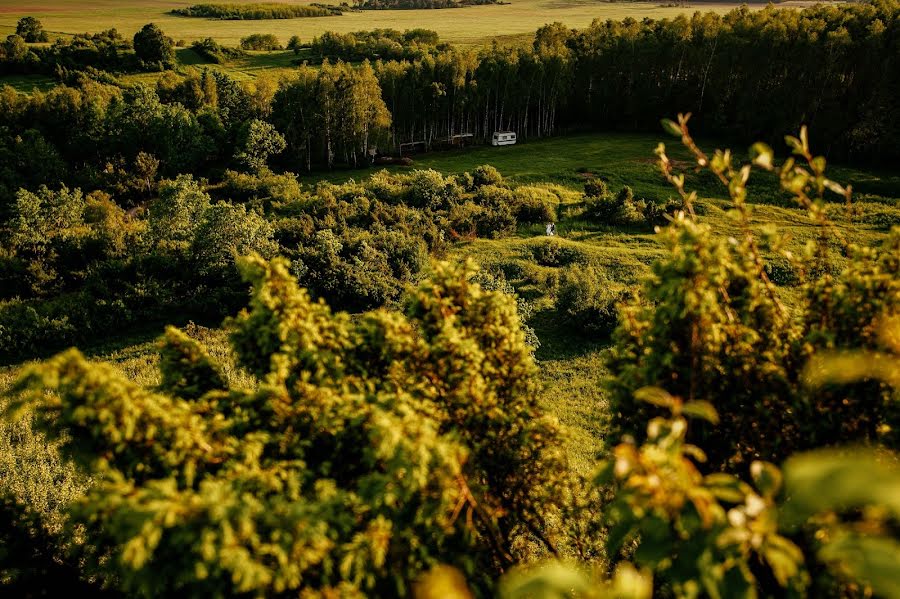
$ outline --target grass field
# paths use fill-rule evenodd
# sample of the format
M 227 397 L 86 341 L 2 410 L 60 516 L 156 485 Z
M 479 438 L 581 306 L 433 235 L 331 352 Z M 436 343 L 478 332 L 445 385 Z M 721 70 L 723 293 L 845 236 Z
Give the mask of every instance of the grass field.
M 345 14 L 341 16 L 259 21 L 223 21 L 181 17 L 168 14 L 169 10 L 197 3 L 193 1 L 165 0 L 49 0 L 38 3 L 19 0 L 5 0 L 0 5 L 0 35 L 14 32 L 16 20 L 28 14 L 38 17 L 52 36 L 98 31 L 114 27 L 129 37 L 147 22 L 155 22 L 173 39 L 190 41 L 211 37 L 226 45 L 236 45 L 242 37 L 252 33 L 273 33 L 285 43 L 290 36 L 299 35 L 305 42 L 325 31 L 345 32 L 378 28 L 408 29 L 420 27 L 436 30 L 443 40 L 466 45 L 483 44 L 493 39 L 507 40 L 529 35 L 543 24 L 559 21 L 572 27 L 586 27 L 594 18 L 611 19 L 654 17 L 670 17 L 695 10 L 725 12 L 741 3 L 702 2 L 688 7 L 662 7 L 660 2 L 606 2 L 595 0 L 512 0 L 511 4 L 476 6 L 458 9 L 428 10 L 366 11 Z M 811 3 L 796 1 L 786 5 L 802 5 Z M 314 0 L 300 0 L 300 3 L 310 3 Z

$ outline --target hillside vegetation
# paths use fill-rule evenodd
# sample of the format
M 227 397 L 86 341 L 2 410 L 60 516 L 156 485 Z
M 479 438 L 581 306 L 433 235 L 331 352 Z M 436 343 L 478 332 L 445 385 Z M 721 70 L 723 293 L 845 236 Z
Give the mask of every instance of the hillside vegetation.
M 57 39 L 40 17 L 22 18 L 0 48 L 0 66 L 8 76 L 53 80 L 43 91 L 0 87 L 0 586 L 9 596 L 214 597 L 613 598 L 900 597 L 900 188 L 898 130 L 900 3 L 880 0 L 844 5 L 696 13 L 689 17 L 543 25 L 527 41 L 466 49 L 427 28 L 322 30 L 306 39 L 260 28 L 222 43 L 229 19 L 169 17 L 209 28 L 191 44 L 171 38 L 169 21 Z M 519 143 L 498 148 L 487 144 L 495 130 L 515 130 Z M 434 13 L 474 14 L 500 5 Z

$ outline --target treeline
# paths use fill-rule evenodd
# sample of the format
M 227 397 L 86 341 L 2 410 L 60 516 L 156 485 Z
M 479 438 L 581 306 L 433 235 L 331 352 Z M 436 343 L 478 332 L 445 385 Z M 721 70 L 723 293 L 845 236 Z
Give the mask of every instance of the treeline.
M 85 194 L 79 189 L 39 187 L 36 191 L 18 190 L 5 227 L 0 228 L 0 361 L 18 361 L 64 346 L 97 339 L 142 323 L 191 318 L 219 318 L 238 308 L 247 297 L 233 264 L 233 254 L 282 255 L 290 260 L 292 270 L 316 298 L 324 298 L 334 307 L 356 311 L 382 306 L 396 300 L 405 283 L 414 282 L 432 254 L 441 255 L 454 239 L 512 235 L 519 225 L 554 221 L 558 197 L 543 188 L 509 186 L 494 168 L 486 166 L 450 178 L 430 170 L 398 175 L 380 172 L 363 182 L 304 188 L 293 174 L 277 175 L 250 163 L 242 171 L 226 171 L 222 182 L 208 188 L 188 174 L 158 181 L 155 161 L 150 155 L 139 155 L 133 186 L 152 198 L 129 210 L 129 202 L 100 191 Z
M 506 3 L 499 0 L 354 0 L 354 4 L 357 8 L 370 10 L 407 9 L 430 9 L 459 8 L 467 6 L 494 4 L 502 4 Z
M 325 59 L 349 61 L 376 60 L 415 60 L 444 51 L 451 51 L 451 46 L 446 43 L 440 43 L 438 34 L 431 30 L 418 28 L 412 30 L 400 31 L 393 29 L 379 29 L 346 33 L 326 32 L 314 38 L 310 45 L 310 54 L 320 61 Z
M 217 19 L 226 20 L 252 20 L 285 19 L 332 16 L 339 16 L 349 8 L 345 4 L 341 6 L 315 3 L 306 5 L 272 3 L 229 4 L 200 4 L 178 9 L 173 9 L 171 13 L 179 16 Z
M 47 36 L 39 22 L 31 17 L 25 17 L 19 21 L 23 35 L 15 34 L 8 36 L 0 46 L 0 74 L 19 74 L 40 73 L 53 75 L 73 71 L 99 70 L 115 72 L 156 71 L 174 68 L 175 63 L 174 42 L 163 34 L 153 23 L 146 25 L 129 40 L 122 36 L 115 28 L 92 34 L 87 33 L 74 35 L 70 39 L 58 38 L 49 46 L 30 46 L 28 40 L 46 40 Z M 21 27 L 23 22 L 28 23 L 31 29 Z
M 767 8 L 755 12 L 742 7 L 723 15 L 709 13 L 659 20 L 597 21 L 579 32 L 554 23 L 538 30 L 532 49 L 494 47 L 479 52 L 453 49 L 412 61 L 375 65 L 385 100 L 393 116 L 393 139 L 431 142 L 443 135 L 468 131 L 483 139 L 496 130 L 516 130 L 521 138 L 553 134 L 561 129 L 654 130 L 664 106 L 693 112 L 695 127 L 702 134 L 749 140 L 757 138 L 773 140 L 806 122 L 820 139 L 827 154 L 845 159 L 890 161 L 900 157 L 900 107 L 895 100 L 900 94 L 900 4 L 893 0 L 813 7 L 802 10 Z
M 777 137 L 807 122 L 826 140 L 822 145 L 829 157 L 884 162 L 900 158 L 900 18 L 900 2 L 888 1 L 795 9 L 734 10 L 723 16 L 711 13 L 666 20 L 596 22 L 580 32 L 553 23 L 538 30 L 531 48 L 492 47 L 476 51 L 443 46 L 433 32 L 380 30 L 369 34 L 326 34 L 313 41 L 313 57 L 347 60 L 379 59 L 355 69 L 343 64 L 328 65 L 318 73 L 302 68 L 279 84 L 260 78 L 257 84 L 239 84 L 220 74 L 213 79 L 226 90 L 214 95 L 208 75 L 165 76 L 156 97 L 169 113 L 190 114 L 158 137 L 126 149 L 115 139 L 100 145 L 105 129 L 78 129 L 74 138 L 93 137 L 87 144 L 96 154 L 66 150 L 68 125 L 44 111 L 18 108 L 53 97 L 101 95 L 92 119 L 104 120 L 108 96 L 121 97 L 125 105 L 149 92 L 121 88 L 94 72 L 88 79 L 113 84 L 106 89 L 67 78 L 75 85 L 29 99 L 15 98 L 11 89 L 2 96 L 12 105 L 0 118 L 9 138 L 2 145 L 39 139 L 28 130 L 38 131 L 48 154 L 62 158 L 67 175 L 99 173 L 123 151 L 125 164 L 140 150 L 155 155 L 170 175 L 187 168 L 200 173 L 231 158 L 235 132 L 254 117 L 272 122 L 288 141 L 289 151 L 278 160 L 289 170 L 369 163 L 373 152 L 392 152 L 400 142 L 421 141 L 427 147 L 460 132 L 485 140 L 496 130 L 515 130 L 521 140 L 579 129 L 653 130 L 665 105 L 693 112 L 697 130 L 703 134 L 741 139 Z M 145 66 L 159 69 L 174 61 L 172 43 L 153 25 L 135 35 L 135 54 Z M 187 141 L 183 152 L 161 148 L 163 141 L 186 127 L 200 127 L 202 134 Z M 23 181 L 6 182 L 7 194 L 33 178 L 27 173 L 59 164 L 59 159 L 5 170 L 23 171 Z M 210 40 L 197 46 L 211 61 L 227 60 L 229 53 Z M 293 94 L 289 111 L 282 108 L 289 93 Z M 293 37 L 288 47 L 299 48 L 299 40 Z

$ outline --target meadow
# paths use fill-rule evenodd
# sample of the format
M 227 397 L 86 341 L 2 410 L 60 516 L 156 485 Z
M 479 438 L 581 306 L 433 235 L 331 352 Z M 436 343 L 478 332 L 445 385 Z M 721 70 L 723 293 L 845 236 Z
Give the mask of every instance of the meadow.
M 254 33 L 273 33 L 285 42 L 293 35 L 298 35 L 305 42 L 326 31 L 347 32 L 379 28 L 409 29 L 424 28 L 436 31 L 444 41 L 462 45 L 482 45 L 493 41 L 529 41 L 534 31 L 546 23 L 558 21 L 575 28 L 585 27 L 595 19 L 654 18 L 671 17 L 696 10 L 724 13 L 741 3 L 707 2 L 686 6 L 663 6 L 658 2 L 605 2 L 593 0 L 515 0 L 509 4 L 476 6 L 461 9 L 372 11 L 350 12 L 342 16 L 260 21 L 217 21 L 171 15 L 170 10 L 187 6 L 193 2 L 166 0 L 139 0 L 125 4 L 116 0 L 57 0 L 42 6 L 14 1 L 0 6 L 0 34 L 14 33 L 17 19 L 29 13 L 40 18 L 51 37 L 114 28 L 129 36 L 148 22 L 154 22 L 174 39 L 190 42 L 211 36 L 224 45 L 237 45 L 242 37 Z M 806 6 L 813 2 L 788 2 L 781 5 Z

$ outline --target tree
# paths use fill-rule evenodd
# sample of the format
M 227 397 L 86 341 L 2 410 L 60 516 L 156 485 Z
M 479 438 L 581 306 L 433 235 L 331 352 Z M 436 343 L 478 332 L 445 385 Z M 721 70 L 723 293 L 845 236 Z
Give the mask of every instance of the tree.
M 289 40 L 286 49 L 293 51 L 295 55 L 299 54 L 300 50 L 302 47 L 302 41 L 300 37 L 294 34 Z
M 29 50 L 23 38 L 18 35 L 14 34 L 7 37 L 2 47 L 4 59 L 12 63 L 22 62 L 29 56 Z
M 210 198 L 191 175 L 180 175 L 174 180 L 162 181 L 159 186 L 159 197 L 150 205 L 149 216 L 149 227 L 151 235 L 155 242 L 174 242 L 187 245 L 192 242 L 205 214 L 211 203 Z
M 46 31 L 44 31 L 41 21 L 31 16 L 27 16 L 20 19 L 17 24 L 16 30 L 16 34 L 23 38 L 26 43 L 39 43 L 49 41 L 49 37 Z
M 239 136 L 239 144 L 235 159 L 254 171 L 258 172 L 266 168 L 269 157 L 279 154 L 285 150 L 286 146 L 285 138 L 270 123 L 258 119 L 254 119 L 244 125 Z
M 409 295 L 406 314 L 377 311 L 351 318 L 310 299 L 288 273 L 285 261 L 242 260 L 241 269 L 254 288 L 249 310 L 231 320 L 231 342 L 239 363 L 260 382 L 252 388 L 230 384 L 221 366 L 199 342 L 171 327 L 160 342 L 161 385 L 147 389 L 71 350 L 25 372 L 15 388 L 35 404 L 36 424 L 95 476 L 87 496 L 70 510 L 102 557 L 92 566 L 111 575 L 127 594 L 198 596 L 295 594 L 357 596 L 411 595 L 411 583 L 436 564 L 447 563 L 462 569 L 473 583 L 486 592 L 494 575 L 512 562 L 513 538 L 523 530 L 548 545 L 551 520 L 564 500 L 569 475 L 556 424 L 540 412 L 534 364 L 524 340 L 513 299 L 499 292 L 485 292 L 469 280 L 472 272 L 445 264 L 436 265 L 432 277 Z
M 160 163 L 153 155 L 142 151 L 137 154 L 134 163 L 134 177 L 140 181 L 141 188 L 146 190 L 148 196 L 152 194 L 154 184 Z
M 158 26 L 150 22 L 134 35 L 134 50 L 139 60 L 148 68 L 166 69 L 174 67 L 175 62 L 175 52 L 172 40 L 165 35 Z
M 249 211 L 242 205 L 232 205 L 222 201 L 209 207 L 204 213 L 193 241 L 191 255 L 196 260 L 199 274 L 206 276 L 213 274 L 233 271 L 235 256 L 257 254 L 267 258 L 276 254 L 278 247 L 273 240 L 273 227 L 266 219 L 255 212 Z

